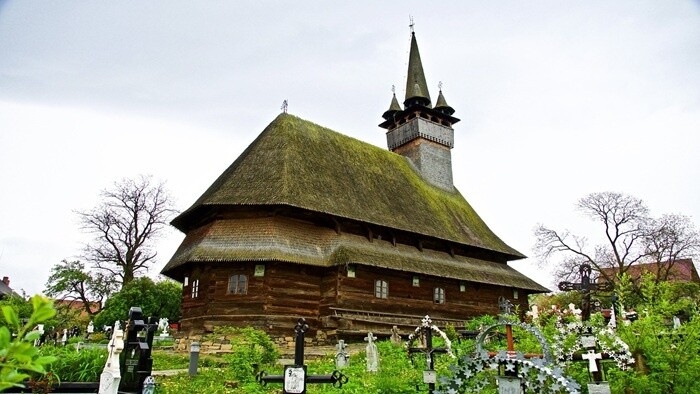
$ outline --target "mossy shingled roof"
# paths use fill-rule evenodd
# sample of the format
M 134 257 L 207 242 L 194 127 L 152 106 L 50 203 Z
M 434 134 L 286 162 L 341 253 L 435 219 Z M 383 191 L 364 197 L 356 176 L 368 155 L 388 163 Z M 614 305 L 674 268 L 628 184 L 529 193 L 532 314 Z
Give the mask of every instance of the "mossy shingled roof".
M 198 208 L 249 205 L 285 205 L 410 232 L 496 252 L 511 260 L 525 257 L 497 237 L 487 226 L 458 191 L 450 192 L 432 186 L 422 179 L 405 157 L 344 135 L 289 114 L 279 115 L 190 208 L 176 218 L 172 223 L 184 232 L 188 231 Z
M 189 232 L 184 240 L 164 269 L 162 273 L 182 281 L 182 268 L 188 263 L 216 262 L 222 263 L 254 261 L 258 262 L 275 261 L 324 267 L 343 266 L 349 264 L 365 265 L 435 276 L 530 290 L 536 292 L 548 292 L 548 290 L 506 264 L 456 255 L 452 257 L 448 252 L 425 249 L 421 251 L 414 246 L 398 244 L 394 246 L 390 241 L 374 239 L 371 243 L 366 237 L 348 233 L 337 234 L 333 229 L 320 227 L 308 222 L 277 216 L 273 217 L 225 219 L 217 220 Z

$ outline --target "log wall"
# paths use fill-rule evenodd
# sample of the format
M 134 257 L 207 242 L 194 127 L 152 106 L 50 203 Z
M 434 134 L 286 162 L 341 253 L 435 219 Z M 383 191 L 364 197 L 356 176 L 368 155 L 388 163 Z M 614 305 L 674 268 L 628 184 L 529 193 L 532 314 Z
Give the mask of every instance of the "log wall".
M 319 267 L 285 263 L 265 263 L 264 277 L 254 277 L 256 263 L 246 263 L 217 263 L 199 264 L 196 271 L 191 271 L 188 286 L 183 287 L 183 315 L 181 330 L 187 333 L 212 331 L 218 325 L 251 326 L 263 329 L 274 337 L 290 336 L 298 317 L 306 318 L 311 328 L 307 336 L 321 341 L 333 339 L 341 334 L 375 332 L 387 335 L 395 324 L 404 332 L 420 323 L 419 317 L 429 314 L 435 320 L 450 321 L 457 326 L 463 321 L 482 314 L 498 314 L 498 298 L 502 296 L 519 305 L 522 314 L 527 310 L 527 291 L 519 289 L 518 299 L 514 299 L 513 288 L 489 285 L 420 275 L 418 287 L 413 285 L 413 274 L 368 266 L 355 266 L 355 277 L 348 277 L 345 267 Z M 248 275 L 247 294 L 227 294 L 229 277 L 238 274 Z M 389 284 L 388 299 L 375 298 L 375 282 L 378 278 Z M 444 288 L 445 304 L 436 304 L 432 297 L 435 287 Z M 192 281 L 199 278 L 199 297 L 192 299 L 191 294 Z M 460 291 L 460 283 L 464 283 L 465 291 Z

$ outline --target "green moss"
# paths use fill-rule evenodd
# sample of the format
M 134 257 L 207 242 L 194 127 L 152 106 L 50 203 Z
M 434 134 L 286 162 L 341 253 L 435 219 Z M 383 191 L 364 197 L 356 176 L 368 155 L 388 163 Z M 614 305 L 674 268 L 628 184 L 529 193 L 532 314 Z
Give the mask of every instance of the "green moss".
M 523 256 L 500 240 L 481 219 L 459 192 L 449 192 L 432 186 L 423 180 L 404 157 L 287 114 L 280 114 L 192 206 L 172 223 L 185 232 L 198 207 L 228 205 L 288 205 L 424 235 L 502 253 L 506 258 L 515 259 Z

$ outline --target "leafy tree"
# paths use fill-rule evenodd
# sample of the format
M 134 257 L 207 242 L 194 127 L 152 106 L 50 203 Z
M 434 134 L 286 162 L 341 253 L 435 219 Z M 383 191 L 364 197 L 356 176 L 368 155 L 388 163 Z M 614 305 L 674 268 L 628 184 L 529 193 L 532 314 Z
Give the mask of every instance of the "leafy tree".
M 0 308 L 4 308 L 8 307 L 12 309 L 16 313 L 18 318 L 21 321 L 25 321 L 29 319 L 32 313 L 32 305 L 30 301 L 21 296 L 16 294 L 12 294 L 0 300 Z M 0 320 L 0 326 L 8 326 L 7 320 Z M 13 329 L 10 325 L 9 327 Z
M 178 321 L 180 317 L 180 307 L 182 290 L 180 284 L 169 280 L 161 281 L 156 283 L 148 277 L 141 277 L 135 279 L 108 299 L 102 312 L 97 315 L 95 322 L 96 326 L 113 325 L 115 320 L 124 320 L 128 318 L 128 312 L 131 307 L 141 307 L 144 316 L 155 316 L 161 318 L 168 318 L 170 322 Z
M 85 248 L 85 256 L 98 270 L 121 279 L 122 288 L 134 279 L 137 274 L 147 270 L 154 261 L 157 254 L 153 248 L 153 243 L 174 212 L 171 206 L 171 200 L 162 183 L 154 184 L 151 177 L 140 176 L 137 180 L 127 179 L 117 182 L 112 190 L 104 190 L 101 194 L 103 201 L 96 207 L 89 211 L 78 212 L 84 229 L 96 237 Z
M 0 327 L 0 391 L 16 386 L 21 386 L 20 383 L 30 377 L 29 373 L 46 374 L 45 367 L 57 358 L 50 356 L 40 356 L 37 348 L 33 346 L 33 342 L 39 337 L 40 333 L 32 330 L 36 325 L 53 317 L 55 312 L 50 301 L 38 295 L 31 298 L 31 303 L 33 311 L 25 324 L 22 324 L 16 309 L 9 305 L 2 305 L 2 311 L 6 326 Z M 13 341 L 11 332 L 16 333 L 16 337 Z
M 62 301 L 69 301 L 69 305 L 75 302 L 79 304 L 84 311 L 91 317 L 97 314 L 102 308 L 104 299 L 116 290 L 116 283 L 108 278 L 101 272 L 92 273 L 86 270 L 84 263 L 77 261 L 72 261 L 62 260 L 61 263 L 54 265 L 51 270 L 51 274 L 46 283 L 44 294 Z M 92 309 L 94 305 L 98 306 L 97 310 Z
M 680 259 L 693 257 L 700 249 L 700 236 L 688 218 L 680 215 L 668 215 L 655 219 L 649 215 L 648 209 L 641 199 L 620 193 L 605 192 L 590 194 L 579 200 L 577 207 L 584 215 L 600 224 L 604 243 L 589 246 L 587 237 L 573 234 L 568 231 L 557 231 L 541 225 L 534 231 L 537 238 L 535 249 L 543 264 L 555 258 L 557 267 L 555 275 L 558 280 L 577 280 L 578 272 L 577 266 L 586 263 L 605 280 L 614 282 L 632 266 L 638 263 L 664 263 L 657 273 L 659 282 L 666 280 L 674 263 Z

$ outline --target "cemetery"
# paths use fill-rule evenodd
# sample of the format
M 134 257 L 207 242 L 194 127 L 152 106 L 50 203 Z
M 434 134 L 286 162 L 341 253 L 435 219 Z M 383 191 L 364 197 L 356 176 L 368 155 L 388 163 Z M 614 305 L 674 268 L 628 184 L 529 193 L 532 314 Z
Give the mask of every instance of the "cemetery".
M 91 342 L 87 333 L 94 328 L 86 327 L 80 342 L 38 343 L 39 332 L 25 328 L 26 349 L 42 366 L 34 366 L 15 387 L 3 387 L 4 392 L 107 393 L 172 393 L 195 392 L 226 393 L 411 393 L 416 392 L 439 393 L 640 393 L 693 392 L 697 375 L 693 368 L 700 364 L 700 328 L 697 319 L 681 320 L 670 312 L 687 304 L 688 300 L 673 293 L 670 284 L 645 282 L 646 294 L 655 294 L 657 302 L 637 304 L 641 316 L 630 319 L 623 304 L 624 293 L 617 294 L 608 320 L 605 311 L 597 306 L 609 294 L 586 288 L 585 276 L 572 293 L 580 302 L 539 307 L 534 301 L 530 311 L 517 310 L 508 299 L 499 300 L 499 315 L 466 320 L 462 326 L 437 327 L 429 316 L 415 322 L 415 330 L 394 329 L 391 336 L 379 338 L 369 331 L 362 342 L 353 339 L 341 340 L 334 346 L 316 346 L 304 338 L 310 326 L 303 318 L 298 319 L 293 332 L 294 346 L 279 346 L 264 332 L 250 328 L 221 328 L 212 334 L 190 339 L 189 347 L 179 349 L 168 337 L 177 336 L 161 318 L 143 316 L 139 307 L 130 308 L 128 320 L 113 325 L 108 343 Z M 218 350 L 201 344 L 219 342 Z M 6 312 L 5 319 L 13 320 L 12 313 Z

